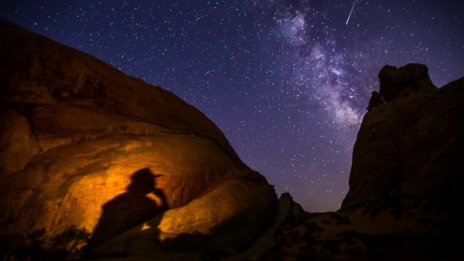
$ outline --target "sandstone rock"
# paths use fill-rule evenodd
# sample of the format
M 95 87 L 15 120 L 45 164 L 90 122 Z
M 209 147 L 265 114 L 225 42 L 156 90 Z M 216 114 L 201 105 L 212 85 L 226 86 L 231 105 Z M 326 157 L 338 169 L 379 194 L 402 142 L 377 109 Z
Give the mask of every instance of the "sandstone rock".
M 274 212 L 268 211 L 271 209 L 269 197 L 273 197 L 266 186 L 261 185 L 262 177 L 254 173 L 248 173 L 244 170 L 235 171 L 226 174 L 223 180 L 215 185 L 213 189 L 207 191 L 183 207 L 166 211 L 162 215 L 148 221 L 104 243 L 94 251 L 98 254 L 108 253 L 112 255 L 118 255 L 122 252 L 134 255 L 155 256 L 158 251 L 156 243 L 160 243 L 163 247 L 172 251 L 181 250 L 188 250 L 192 252 L 201 252 L 211 249 L 219 250 L 224 254 L 233 254 L 237 249 L 243 250 L 250 245 L 255 236 L 250 227 L 262 227 L 262 215 L 274 216 Z M 230 179 L 236 175 L 248 176 L 247 181 Z M 221 227 L 212 227 L 218 220 L 223 220 L 225 224 Z M 253 203 L 247 200 L 250 194 L 254 196 Z M 237 218 L 235 213 L 250 213 Z
M 380 73 L 380 94 L 386 103 L 374 110 L 370 110 L 364 117 L 354 148 L 352 166 L 350 176 L 350 189 L 343 203 L 342 208 L 352 207 L 373 198 L 387 195 L 393 193 L 423 195 L 429 197 L 448 194 L 460 198 L 464 195 L 459 187 L 464 182 L 464 169 L 462 164 L 464 157 L 462 150 L 464 143 L 464 125 L 462 119 L 464 119 L 464 79 L 453 82 L 439 89 L 435 89 L 431 83 L 424 65 L 411 64 L 400 68 L 385 66 Z
M 37 140 L 32 131 L 29 121 L 27 117 L 13 110 L 6 110 L 0 113 L 0 122 L 2 123 L 0 127 L 0 152 L 0 177 L 6 175 L 13 173 L 24 168 L 31 158 L 39 153 L 39 145 Z
M 253 171 L 243 164 L 220 130 L 202 113 L 167 91 L 126 75 L 106 64 L 88 55 L 64 46 L 4 21 L 0 21 L 0 98 L 2 114 L 2 124 L 0 128 L 0 210 L 0 235 L 25 234 L 45 228 L 47 241 L 70 227 L 82 228 L 92 233 L 91 246 L 95 248 L 115 236 L 126 233 L 140 237 L 144 234 L 156 235 L 146 245 L 156 241 L 176 245 L 181 248 L 198 239 L 204 240 L 197 243 L 204 249 L 224 249 L 234 251 L 247 245 L 259 235 L 273 219 L 276 201 L 274 190 L 260 174 Z
M 428 69 L 425 65 L 419 64 L 409 64 L 399 68 L 387 65 L 383 67 L 379 74 L 380 85 L 380 89 L 379 93 L 385 103 L 391 101 L 396 97 L 403 91 L 409 88 L 417 91 L 419 90 L 427 92 L 432 92 L 436 91 L 436 88 L 431 81 L 428 75 Z
M 17 109 L 23 111 L 27 110 L 29 105 L 62 105 L 97 110 L 101 112 L 112 113 L 122 116 L 128 116 L 138 121 L 151 123 L 189 134 L 193 134 L 214 140 L 236 161 L 240 161 L 220 130 L 206 117 L 199 111 L 164 89 L 147 84 L 141 80 L 125 75 L 118 70 L 86 54 L 49 40 L 42 36 L 33 34 L 6 21 L 0 20 L 1 32 L 4 39 L 0 44 L 1 55 L 0 72 L 0 82 L 2 98 L 2 103 L 14 104 Z M 33 110 L 38 107 L 32 106 Z
M 251 247 L 244 252 L 237 255 L 232 256 L 227 260 L 265 260 L 264 253 L 274 246 L 278 234 L 283 230 L 288 223 L 295 225 L 306 219 L 310 213 L 305 212 L 301 206 L 296 202 L 293 199 L 289 193 L 283 193 L 280 197 L 278 201 L 278 205 L 277 210 L 276 217 L 273 223 Z

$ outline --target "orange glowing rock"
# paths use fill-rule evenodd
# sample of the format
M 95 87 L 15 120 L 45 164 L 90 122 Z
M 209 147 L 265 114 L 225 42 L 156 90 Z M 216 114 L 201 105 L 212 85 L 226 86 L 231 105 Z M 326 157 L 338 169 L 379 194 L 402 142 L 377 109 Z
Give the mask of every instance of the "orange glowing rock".
M 135 246 L 145 243 L 139 241 L 142 232 L 150 234 L 153 241 L 174 242 L 180 235 L 184 243 L 185 235 L 202 236 L 198 244 L 203 248 L 222 249 L 236 249 L 250 243 L 273 219 L 276 197 L 273 189 L 263 177 L 243 164 L 219 129 L 199 111 L 167 91 L 126 75 L 97 59 L 20 28 L 5 21 L 0 21 L 1 40 L 0 47 L 0 92 L 2 123 L 9 123 L 1 127 L 0 178 L 1 235 L 22 234 L 45 228 L 47 240 L 74 225 L 93 233 L 90 243 L 92 247 L 101 246 L 99 252 L 114 251 L 104 246 L 105 242 L 118 235 L 112 242 L 131 239 Z M 136 248 L 127 251 L 138 252 Z

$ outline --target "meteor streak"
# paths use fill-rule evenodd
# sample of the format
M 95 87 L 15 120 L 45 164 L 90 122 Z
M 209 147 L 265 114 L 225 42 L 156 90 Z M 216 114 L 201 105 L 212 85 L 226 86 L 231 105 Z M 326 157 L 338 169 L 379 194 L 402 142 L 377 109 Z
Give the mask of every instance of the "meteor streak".
M 350 18 L 354 9 L 355 5 L 357 1 L 358 0 L 354 0 L 353 4 L 348 17 L 346 21 L 346 25 L 348 25 Z

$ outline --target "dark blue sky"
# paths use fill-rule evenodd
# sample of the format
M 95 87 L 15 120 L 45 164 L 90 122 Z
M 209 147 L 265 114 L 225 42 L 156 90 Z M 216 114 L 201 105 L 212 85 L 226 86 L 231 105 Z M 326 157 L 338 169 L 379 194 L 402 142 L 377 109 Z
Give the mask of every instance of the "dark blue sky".
M 113 65 L 128 74 L 168 89 L 206 113 L 224 132 L 243 160 L 250 166 L 264 174 L 279 192 L 289 191 L 308 211 L 321 211 L 337 209 L 348 189 L 347 185 L 353 144 L 371 92 L 377 89 L 377 72 L 386 64 L 400 66 L 410 62 L 426 63 L 433 81 L 438 87 L 464 75 L 464 2 L 453 0 L 372 0 L 368 1 L 328 0 L 284 0 L 198 1 L 194 0 L 174 1 L 128 1 L 0 0 L 0 16 L 60 42 L 91 54 Z M 347 19 L 354 3 L 353 12 Z

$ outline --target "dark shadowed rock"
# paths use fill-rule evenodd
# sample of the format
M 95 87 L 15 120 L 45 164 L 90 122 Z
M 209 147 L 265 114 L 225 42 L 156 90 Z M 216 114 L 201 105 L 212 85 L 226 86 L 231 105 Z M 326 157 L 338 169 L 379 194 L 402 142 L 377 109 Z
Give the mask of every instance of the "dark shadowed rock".
M 369 111 L 375 108 L 384 103 L 381 96 L 380 95 L 377 91 L 373 91 L 370 99 L 369 102 L 367 109 Z
M 276 216 L 274 222 L 248 250 L 238 255 L 233 256 L 228 259 L 233 260 L 261 260 L 266 259 L 262 256 L 275 244 L 276 237 L 290 224 L 295 227 L 301 222 L 306 219 L 308 215 L 298 203 L 294 201 L 289 193 L 283 193 L 280 197 L 278 201 Z
M 35 137 L 32 128 L 31 130 L 29 119 L 24 115 L 16 111 L 3 108 L 0 108 L 0 119 L 2 119 L 0 127 L 0 176 L 8 173 L 12 173 L 20 170 L 24 168 L 31 158 L 38 154 L 40 149 L 37 138 Z
M 419 64 L 409 64 L 399 68 L 387 65 L 383 67 L 379 74 L 380 88 L 379 94 L 384 102 L 388 102 L 393 100 L 403 91 L 407 89 L 411 89 L 415 91 L 432 92 L 436 91 L 436 88 L 431 81 L 428 74 L 428 69 L 425 65 Z
M 71 227 L 82 228 L 93 234 L 90 242 L 93 248 L 103 244 L 111 238 L 127 232 L 138 238 L 148 233 L 150 242 L 168 242 L 181 248 L 194 241 L 199 251 L 212 250 L 233 252 L 250 244 L 272 221 L 275 213 L 276 197 L 273 189 L 262 176 L 243 164 L 222 133 L 204 114 L 167 91 L 126 75 L 114 68 L 86 54 L 57 43 L 2 20 L 0 24 L 0 115 L 1 119 L 0 132 L 0 235 L 23 235 L 45 229 L 45 242 Z M 146 253 L 135 246 L 118 249 L 119 253 L 126 250 L 135 255 Z M 176 243 L 181 236 L 183 244 Z
M 354 147 L 352 168 L 350 175 L 350 189 L 343 203 L 342 208 L 348 208 L 373 198 L 394 193 L 402 193 L 418 194 L 430 197 L 447 194 L 462 197 L 463 193 L 461 187 L 464 181 L 464 168 L 462 164 L 464 157 L 462 150 L 464 143 L 464 90 L 464 79 L 453 82 L 437 90 L 431 83 L 425 65 L 411 64 L 400 68 L 385 66 L 379 74 L 380 82 L 380 94 L 386 103 L 367 113 L 364 118 Z
M 461 255 L 461 244 L 464 240 L 462 231 L 464 216 L 463 204 L 464 160 L 464 77 L 436 90 L 429 82 L 425 65 L 409 65 L 401 68 L 385 67 L 381 72 L 382 96 L 374 91 L 369 105 L 370 109 L 365 116 L 355 144 L 350 179 L 350 189 L 339 211 L 323 213 L 307 213 L 298 217 L 291 215 L 294 204 L 284 195 L 279 201 L 279 212 L 287 213 L 264 239 L 258 241 L 246 252 L 230 260 L 452 260 Z

